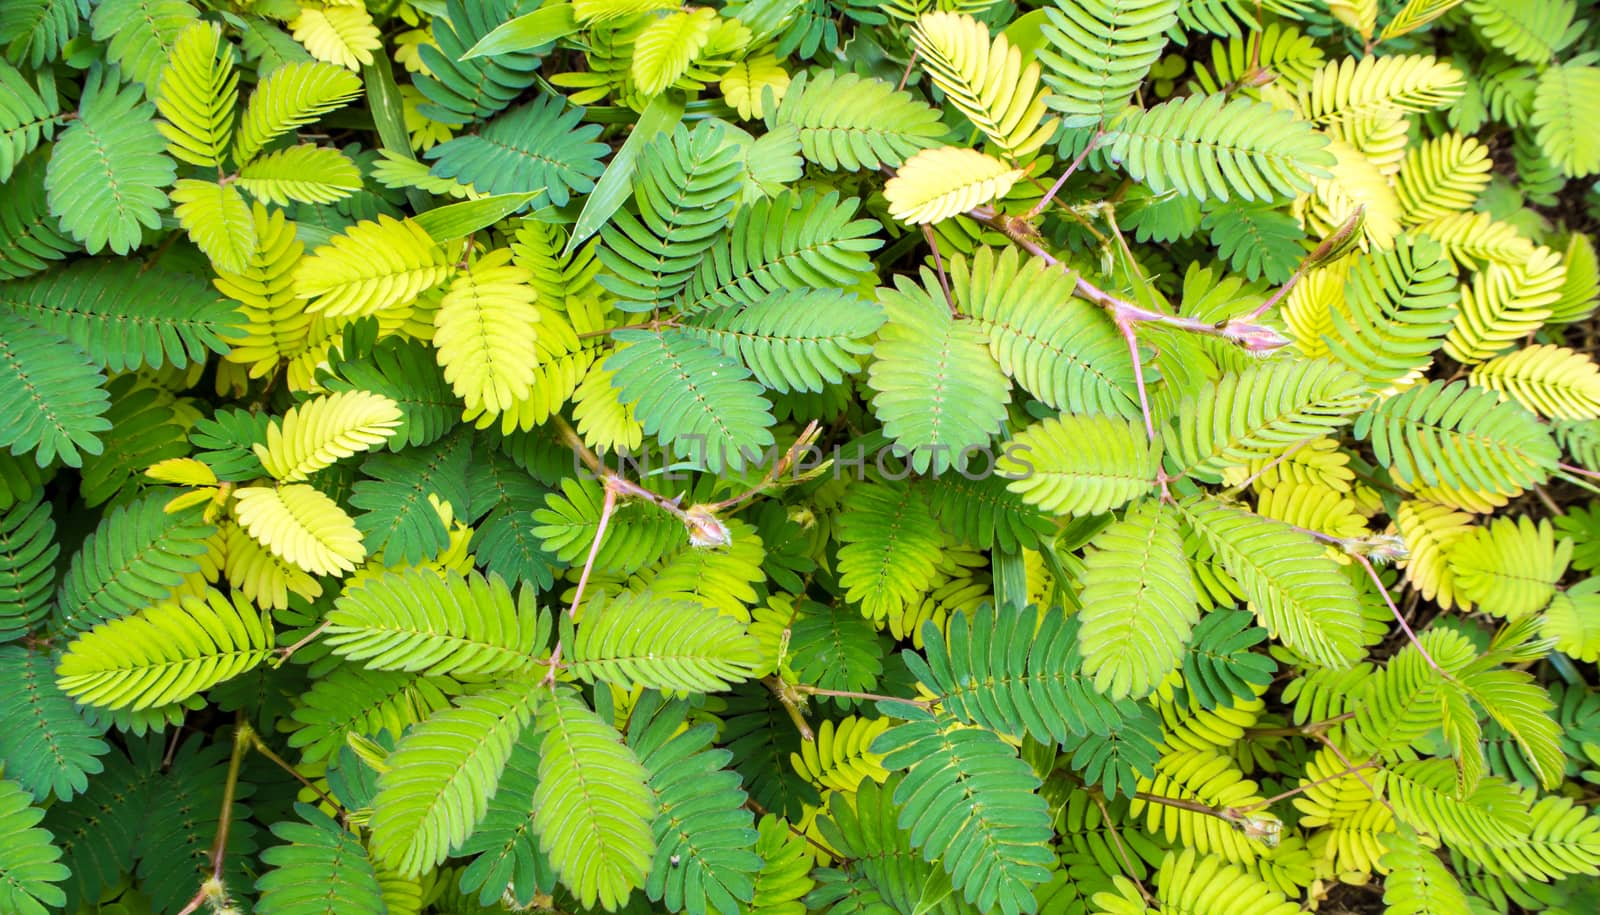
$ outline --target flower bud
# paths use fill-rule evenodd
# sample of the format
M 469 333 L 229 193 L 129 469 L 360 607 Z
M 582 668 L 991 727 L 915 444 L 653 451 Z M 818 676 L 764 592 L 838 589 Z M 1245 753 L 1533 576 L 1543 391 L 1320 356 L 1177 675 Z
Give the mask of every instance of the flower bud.
M 715 516 L 707 506 L 697 505 L 689 508 L 683 515 L 683 520 L 688 531 L 691 544 L 698 548 L 720 548 L 731 544 L 731 533 L 723 522 Z

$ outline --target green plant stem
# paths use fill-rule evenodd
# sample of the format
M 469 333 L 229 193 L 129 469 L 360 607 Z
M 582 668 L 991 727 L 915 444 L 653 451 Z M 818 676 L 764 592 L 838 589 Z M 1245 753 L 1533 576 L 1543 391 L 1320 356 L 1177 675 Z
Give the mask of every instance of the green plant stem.
M 254 733 L 241 712 L 237 716 L 233 744 L 226 776 L 215 838 L 209 854 L 211 865 L 210 876 L 177 915 L 192 915 L 201 905 L 210 900 L 219 908 L 226 904 L 227 893 L 222 878 L 225 867 L 227 841 L 231 827 L 234 802 L 243 757 L 254 741 Z
M 342 822 L 348 819 L 348 812 L 339 802 L 308 779 L 273 750 L 252 730 L 250 734 L 250 748 L 275 764 L 317 795 L 321 801 L 338 811 Z
M 827 689 L 806 684 L 788 684 L 794 691 L 803 695 L 858 699 L 866 701 L 891 702 L 899 703 L 925 709 L 930 709 L 934 706 L 931 701 L 909 699 L 881 694 L 844 690 Z

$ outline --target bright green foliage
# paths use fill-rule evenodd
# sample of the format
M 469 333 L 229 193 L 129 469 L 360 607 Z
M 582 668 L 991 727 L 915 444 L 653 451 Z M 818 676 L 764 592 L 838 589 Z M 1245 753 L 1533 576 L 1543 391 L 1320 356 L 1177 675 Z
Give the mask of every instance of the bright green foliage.
M 0 647 L 0 674 L 10 686 L 7 696 L 0 698 L 0 753 L 11 763 L 6 774 L 30 790 L 37 800 L 52 795 L 66 802 L 85 791 L 89 776 L 100 774 L 104 768 L 99 759 L 109 748 L 56 684 L 53 671 L 54 659 L 47 653 L 27 650 L 17 646 Z
M 1046 7 L 1047 23 L 1043 31 L 1047 44 L 1041 55 L 1047 82 L 1056 93 L 1047 103 L 1064 114 L 1063 123 L 1066 127 L 1100 127 L 1120 113 L 1160 55 L 1166 43 L 1168 30 L 1176 23 L 1179 0 L 1060 0 Z
M 982 449 L 999 430 L 1009 398 L 1007 380 L 997 365 L 983 357 L 985 338 L 971 323 L 957 321 L 940 290 L 939 282 L 931 272 L 923 271 L 921 288 L 908 280 L 897 278 L 895 290 L 882 290 L 878 297 L 887 315 L 886 325 L 880 332 L 868 378 L 878 416 L 884 421 L 884 433 L 894 441 L 912 468 L 937 473 L 966 465 L 968 449 Z
M 238 77 L 233 68 L 235 53 L 231 45 L 224 43 L 220 29 L 193 23 L 179 35 L 172 50 L 172 57 L 163 68 L 161 84 L 154 100 L 165 122 L 157 126 L 167 139 L 169 152 L 180 161 L 197 166 L 222 167 L 235 116 Z
M 1181 405 L 1171 431 L 1164 436 L 1172 463 L 1183 473 L 1215 474 L 1220 468 L 1258 458 L 1270 458 L 1296 443 L 1316 438 L 1350 422 L 1350 417 L 1367 401 L 1360 381 L 1336 364 L 1309 360 L 1302 362 L 1279 362 L 1251 367 L 1208 384 Z
M 1327 140 L 1287 111 L 1274 110 L 1267 104 L 1243 100 L 1230 102 L 1222 95 L 1197 95 L 1120 117 L 1111 127 L 1108 154 L 1121 161 L 1132 177 L 1144 180 L 1156 193 L 1171 190 L 1200 199 L 1268 200 L 1308 189 L 1307 175 L 1322 177 L 1335 160 L 1322 149 Z
M 870 237 L 879 229 L 876 221 L 855 218 L 858 203 L 830 194 L 821 195 L 809 190 L 797 194 L 786 190 L 771 200 L 761 200 L 737 210 L 730 231 L 718 237 L 702 257 L 674 306 L 687 315 L 713 307 L 752 303 L 770 294 L 802 288 L 853 288 L 874 270 L 868 254 L 882 245 L 881 239 Z
M 618 342 L 624 344 L 605 363 L 621 402 L 631 404 L 645 432 L 671 442 L 675 454 L 715 470 L 741 468 L 754 461 L 774 440 L 770 429 L 772 418 L 760 388 L 746 369 L 685 331 L 641 331 L 619 331 Z
M 165 153 L 165 145 L 153 119 L 154 107 L 143 101 L 137 87 L 117 84 L 117 70 L 107 69 L 85 87 L 78 119 L 63 131 L 52 154 L 46 181 L 51 209 L 59 215 L 63 227 L 93 254 L 107 248 L 122 255 L 138 247 L 144 229 L 159 228 L 159 212 L 168 202 L 163 190 L 174 178 L 174 165 Z
M 354 910 L 376 911 L 383 903 L 377 875 L 356 837 L 320 811 L 307 805 L 297 803 L 296 811 L 306 822 L 286 821 L 273 825 L 273 834 L 285 843 L 264 851 L 260 859 L 274 868 L 258 879 L 256 886 L 261 895 L 257 910 L 264 915 L 321 915 Z
M 563 881 L 583 905 L 591 907 L 598 901 L 607 911 L 614 910 L 630 890 L 643 885 L 650 868 L 655 845 L 651 827 L 656 805 L 646 784 L 648 772 L 614 729 L 594 715 L 572 692 L 559 691 L 541 704 L 536 725 L 541 735 L 539 782 L 534 798 L 534 826 L 540 837 L 540 846 Z
M 0 6 L 0 914 L 36 915 L 636 913 L 1191 915 L 1586 913 L 1599 909 L 1600 511 L 1582 505 L 1600 472 L 1600 366 L 1595 365 L 1600 37 L 1592 4 L 1498 0 L 746 0 L 696 5 L 653 0 L 9 0 Z
M 0 60 L 0 84 L 5 90 L 5 97 L 0 106 L 0 181 L 9 181 L 22 159 L 42 142 L 49 140 L 60 118 L 55 99 L 44 95 L 32 85 L 14 68 Z
M 50 507 L 37 494 L 30 498 L 16 501 L 0 514 L 0 592 L 3 596 L 4 610 L 0 612 L 0 637 L 8 641 L 20 637 L 39 625 L 49 613 L 51 592 L 55 583 L 55 562 L 61 548 L 55 540 L 56 527 Z
M 655 693 L 646 694 L 632 712 L 628 742 L 649 773 L 649 784 L 659 806 L 652 828 L 657 849 L 645 890 L 652 900 L 661 900 L 670 911 L 684 911 L 696 915 L 718 911 L 732 911 L 752 900 L 756 890 L 752 877 L 764 861 L 753 849 L 757 836 L 737 775 L 724 767 L 732 755 L 725 749 L 710 746 L 716 729 L 705 721 L 681 731 L 688 708 L 681 702 L 662 703 Z
M 1143 696 L 1178 666 L 1184 644 L 1199 617 L 1199 607 L 1185 557 L 1177 518 L 1170 508 L 1146 500 L 1096 536 L 1085 564 L 1082 621 L 1079 649 L 1084 658 L 1084 672 L 1094 676 L 1096 689 L 1113 697 Z
M 113 373 L 143 367 L 159 369 L 168 364 L 180 369 L 228 349 L 229 326 L 237 318 L 233 306 L 187 274 L 155 268 L 147 270 L 130 261 L 105 258 L 85 259 L 22 281 L 0 284 L 0 309 L 6 309 L 66 339 L 84 350 L 95 363 Z M 119 291 L 115 301 L 107 301 L 102 292 L 109 287 Z
M 510 16 L 531 6 L 521 0 L 450 0 L 446 16 L 434 18 L 430 28 L 433 42 L 418 44 L 417 55 L 426 69 L 413 83 L 427 101 L 417 107 L 422 115 L 450 125 L 491 116 L 509 105 L 521 91 L 533 83 L 540 58 L 532 49 L 467 60 L 464 52 Z
M 1508 493 L 1539 482 L 1549 474 L 1557 460 L 1556 446 L 1548 431 L 1528 412 L 1513 404 L 1502 403 L 1491 393 L 1457 383 L 1448 385 L 1437 381 L 1420 385 L 1376 405 L 1356 419 L 1356 436 L 1371 440 L 1378 460 L 1407 485 L 1439 485 Z
M 1111 322 L 1090 304 L 1070 297 L 1077 278 L 1071 273 L 1049 267 L 1035 259 L 1019 258 L 1013 248 L 996 253 L 987 247 L 977 249 L 970 261 L 958 256 L 950 262 L 952 293 L 961 314 L 969 317 L 987 336 L 988 347 L 1003 372 L 1025 390 L 1048 406 L 1077 413 L 1101 413 L 1120 416 L 1137 416 L 1136 395 L 1132 394 L 1133 374 L 1125 343 Z
M 571 649 L 572 672 L 583 680 L 604 680 L 630 690 L 637 687 L 695 692 L 715 692 L 750 676 L 758 657 L 755 645 L 734 620 L 716 614 L 705 606 L 693 602 L 654 598 L 649 593 L 621 595 L 604 603 L 588 605 Z
M 548 640 L 551 618 L 533 606 L 529 599 L 514 599 L 508 587 L 497 577 L 446 575 L 415 569 L 385 574 L 345 593 L 327 617 L 328 644 L 341 654 L 379 670 L 424 671 L 430 674 L 486 674 L 523 669 L 531 659 L 526 652 Z
M 172 57 L 177 40 L 187 25 L 197 17 L 197 11 L 185 0 L 108 0 L 97 5 L 92 18 L 93 36 L 97 41 L 110 40 L 106 53 L 108 58 L 146 87 L 148 95 L 154 95 L 158 86 L 161 69 Z
M 833 71 L 815 71 L 798 74 L 787 90 L 777 111 L 772 116 L 772 126 L 792 125 L 797 128 L 804 158 L 830 170 L 856 171 L 884 166 L 894 167 L 919 149 L 935 146 L 943 132 L 935 109 L 913 99 L 886 82 Z
M 0 824 L 6 838 L 0 844 L 0 903 L 7 911 L 25 915 L 42 915 L 66 902 L 65 894 L 55 885 L 71 875 L 67 867 L 60 863 L 61 852 L 51 843 L 52 833 L 37 826 L 45 812 L 31 805 L 28 793 L 11 780 L 0 780 Z
M 439 711 L 409 730 L 386 759 L 386 769 L 379 777 L 372 824 L 372 854 L 377 861 L 403 875 L 415 876 L 434 868 L 465 841 L 486 811 L 488 800 L 519 736 L 537 710 L 544 693 L 530 677 L 461 699 L 455 707 Z
M 1076 667 L 1077 639 L 1080 634 L 1079 621 L 1051 611 L 1041 616 L 1031 609 L 1019 614 L 997 614 L 987 605 L 979 610 L 969 628 L 963 615 L 951 620 L 947 640 L 925 627 L 926 662 L 911 653 L 903 656 L 921 681 L 939 695 L 947 710 L 958 719 L 1017 736 L 1028 734 L 1039 740 L 1064 740 L 1068 734 L 1105 733 L 1119 717 L 1115 706 L 1092 689 L 1087 678 L 1063 677 L 1053 672 Z
M 637 217 L 623 209 L 603 233 L 604 245 L 600 251 L 601 261 L 616 275 L 600 281 L 623 301 L 618 305 L 626 311 L 642 311 L 680 291 L 713 241 L 719 225 L 733 209 L 739 169 L 736 148 L 724 145 L 722 131 L 705 125 L 691 132 L 681 127 L 672 135 L 654 140 L 654 154 L 646 157 L 650 165 L 635 175 L 633 193 Z
M 542 192 L 538 200 L 565 206 L 574 192 L 587 193 L 600 173 L 599 158 L 605 147 L 593 141 L 600 131 L 592 126 L 578 127 L 582 109 L 565 109 L 559 99 L 548 97 L 498 115 L 478 133 L 453 139 L 429 150 L 426 156 L 434 162 L 430 173 L 464 182 L 487 194 Z
M 1379 387 L 1402 380 L 1412 372 L 1425 368 L 1455 320 L 1458 295 L 1449 264 L 1436 244 L 1425 236 L 1414 239 L 1397 237 L 1392 250 L 1356 263 L 1345 282 L 1345 294 L 1341 301 L 1330 302 L 1329 317 L 1333 332 L 1323 336 L 1331 355 L 1345 367 L 1363 375 L 1370 386 Z
M 1035 792 L 1039 780 L 1000 738 L 985 729 L 962 728 L 950 717 L 924 717 L 905 722 L 888 731 L 874 743 L 874 751 L 885 753 L 885 767 L 910 769 L 893 794 L 900 808 L 899 825 L 910 830 L 911 845 L 922 849 L 924 860 L 932 860 L 942 848 L 958 851 L 941 857 L 953 887 L 981 910 L 997 910 L 1009 913 L 1033 910 L 1030 887 L 1045 880 L 1053 856 L 1043 842 L 1049 835 L 1047 806 Z
M 66 693 L 81 702 L 113 709 L 130 708 L 137 711 L 181 701 L 254 666 L 265 659 L 274 635 L 268 617 L 257 612 L 241 595 L 232 600 L 209 588 L 204 597 L 183 597 L 99 626 L 70 643 L 57 668 L 58 683 Z
M 235 136 L 233 156 L 235 162 L 243 163 L 252 159 L 269 143 L 278 137 L 315 120 L 350 101 L 360 91 L 360 81 L 342 68 L 318 62 L 289 63 L 264 75 L 251 96 L 241 119 Z
M 1067 414 L 1043 421 L 1019 432 L 997 464 L 998 470 L 1012 480 L 1008 488 L 1045 512 L 1062 514 L 1093 514 L 1119 507 L 1149 489 L 1159 473 L 1160 449 L 1147 439 L 1135 420 Z
M 0 314 L 0 417 L 0 448 L 10 448 L 12 454 L 34 453 L 34 461 L 43 468 L 56 458 L 73 468 L 83 464 L 84 455 L 102 453 L 98 433 L 111 428 L 102 416 L 110 400 L 100 386 L 104 378 L 78 347 L 11 314 Z
M 197 559 L 206 552 L 205 542 L 214 530 L 193 511 L 165 513 L 161 496 L 156 494 L 112 510 L 85 540 L 61 577 L 53 618 L 55 627 L 69 631 L 86 631 L 99 623 L 125 616 L 137 608 L 161 602 L 175 593 L 189 575 L 201 569 Z
M 1353 662 L 1361 653 L 1359 618 L 1350 584 L 1313 540 L 1283 524 L 1219 502 L 1204 500 L 1179 504 L 1184 520 L 1203 538 L 1238 583 L 1263 626 L 1290 647 L 1323 666 L 1341 667 Z
M 759 382 L 776 391 L 822 391 L 827 384 L 838 384 L 860 369 L 860 356 L 872 351 L 863 341 L 884 323 L 880 308 L 847 293 L 776 293 L 741 307 L 718 309 L 695 319 L 689 331 L 728 355 L 742 359 Z

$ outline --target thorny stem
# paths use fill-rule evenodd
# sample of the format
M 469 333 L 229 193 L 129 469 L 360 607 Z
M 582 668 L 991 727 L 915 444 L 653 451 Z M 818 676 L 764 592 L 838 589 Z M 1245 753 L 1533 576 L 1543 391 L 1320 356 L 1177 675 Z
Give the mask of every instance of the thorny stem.
M 785 817 L 783 821 L 791 833 L 804 840 L 823 853 L 831 860 L 839 859 L 839 853 L 820 843 L 814 838 L 796 827 Z M 753 799 L 747 797 L 743 805 L 758 817 L 764 817 L 772 814 L 762 805 Z
M 904 71 L 896 87 L 896 91 L 904 90 L 918 58 L 918 54 L 917 49 L 913 46 Z
M 573 600 L 568 610 L 569 619 L 576 619 L 582 597 L 610 520 L 616 509 L 617 489 L 612 483 L 612 478 L 608 477 L 604 486 L 605 495 L 595 535 L 579 578 Z
M 1335 744 L 1324 735 L 1315 735 L 1320 742 L 1331 751 L 1370 792 L 1393 813 L 1394 809 L 1387 799 L 1370 783 Z
M 1245 737 L 1278 736 L 1310 736 L 1314 737 L 1324 732 L 1331 726 L 1355 718 L 1356 712 L 1348 712 L 1331 718 L 1298 726 L 1245 728 L 1244 733 Z
M 1592 471 L 1573 465 L 1561 462 L 1557 462 L 1557 466 L 1560 470 L 1577 475 L 1594 479 L 1600 479 L 1600 473 Z
M 930 710 L 934 704 L 930 701 L 909 699 L 887 695 L 856 691 L 827 689 L 806 684 L 787 684 L 792 690 L 803 695 L 848 698 L 870 701 L 883 701 L 899 703 Z
M 252 749 L 274 763 L 316 794 L 322 802 L 332 807 L 339 812 L 341 819 L 348 818 L 348 811 L 336 800 L 303 775 L 263 742 L 258 735 L 250 731 L 250 745 Z
M 942 256 L 933 231 L 930 225 L 924 223 L 921 227 L 925 239 L 931 248 L 936 268 L 936 274 L 950 312 L 953 318 L 958 315 L 958 310 L 955 302 L 944 266 Z
M 1125 872 L 1133 881 L 1141 895 L 1149 905 L 1154 905 L 1156 901 L 1137 876 L 1137 870 L 1133 864 L 1132 858 L 1120 835 L 1120 829 L 1112 817 L 1100 793 L 1097 791 L 1089 793 L 1100 811 L 1107 825 L 1108 830 Z
M 1218 322 L 1177 315 L 1171 315 L 1145 308 L 1106 292 L 1082 276 L 1075 274 L 1075 295 L 1107 310 L 1118 324 L 1156 323 L 1178 330 L 1215 336 L 1240 344 L 1254 352 L 1268 352 L 1290 342 L 1277 331 L 1241 318 L 1234 318 Z M 1001 232 L 1021 248 L 1049 265 L 1069 269 L 1035 240 L 1039 237 L 1031 224 L 1025 219 L 1005 216 L 987 205 L 970 210 L 967 214 L 982 224 Z
M 1421 644 L 1416 634 L 1393 601 L 1386 587 L 1367 557 L 1355 551 L 1347 551 L 1355 560 L 1361 564 L 1369 577 L 1373 582 L 1397 621 L 1411 643 L 1435 672 L 1440 672 L 1439 666 Z
M 779 461 L 768 469 L 762 480 L 739 494 L 708 506 L 710 512 L 719 513 L 733 509 L 757 495 L 772 485 L 786 472 L 793 467 L 801 452 L 810 447 L 820 434 L 821 428 L 817 420 L 811 420 L 803 430 L 791 447 Z
M 1230 811 L 1239 815 L 1246 815 L 1269 806 L 1274 803 L 1300 794 L 1316 786 L 1338 780 L 1350 775 L 1357 775 L 1361 769 L 1378 767 L 1377 760 L 1369 760 L 1360 764 L 1302 785 L 1244 807 L 1230 809 Z
M 1418 651 L 1433 671 L 1442 673 L 1441 669 L 1420 642 L 1416 634 L 1392 599 L 1386 587 L 1367 556 L 1352 547 L 1351 543 L 1343 539 L 1318 531 L 1290 524 L 1289 527 L 1318 541 L 1341 549 L 1361 565 L 1376 587 L 1381 596 L 1410 642 Z
M 1247 316 L 1246 320 L 1255 320 L 1280 302 L 1313 267 L 1329 262 L 1346 251 L 1361 228 L 1364 216 L 1364 207 L 1358 207 L 1354 213 L 1349 217 L 1304 258 L 1289 279 L 1271 296 Z
M 1230 810 L 1215 808 L 1198 801 L 1180 798 L 1174 798 L 1141 791 L 1136 793 L 1132 796 L 1138 800 L 1184 810 L 1221 819 L 1236 824 L 1242 819 Z
M 1103 133 L 1097 131 L 1091 138 L 1085 147 L 1039 201 L 1023 217 L 1031 221 L 1042 213 L 1071 176 L 1081 165 L 1103 137 Z
M 800 711 L 805 699 L 791 685 L 776 675 L 763 677 L 762 681 L 771 690 L 797 729 L 802 739 L 813 742 L 816 736 Z
M 331 625 L 331 620 L 324 620 L 301 639 L 289 646 L 278 650 L 279 656 L 274 663 L 274 667 L 280 667 L 289 661 L 296 652 L 310 643 Z
M 557 672 L 562 666 L 561 660 L 563 645 L 559 637 L 552 650 L 546 675 L 541 681 L 541 686 L 553 689 L 557 682 Z
M 594 331 L 589 331 L 576 334 L 576 338 L 581 340 L 596 337 L 609 335 L 617 331 L 636 330 L 652 330 L 677 326 L 675 322 L 670 320 L 652 320 L 652 321 L 621 325 Z
M 1224 494 L 1238 493 L 1252 484 L 1267 472 L 1290 458 L 1302 448 L 1316 440 L 1315 438 L 1308 438 L 1297 443 L 1265 464 L 1260 470 L 1248 477 L 1240 483 L 1226 490 Z
M 1137 336 L 1131 323 L 1119 319 L 1116 323 L 1117 328 L 1127 342 L 1132 362 L 1142 415 L 1149 440 L 1154 441 L 1155 435 L 1152 413 L 1150 409 Z

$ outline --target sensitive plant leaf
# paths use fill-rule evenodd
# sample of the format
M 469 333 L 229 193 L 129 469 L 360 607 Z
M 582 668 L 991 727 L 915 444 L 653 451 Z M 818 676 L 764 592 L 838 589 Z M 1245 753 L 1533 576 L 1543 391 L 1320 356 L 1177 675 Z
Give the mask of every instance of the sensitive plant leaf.
M 532 663 L 534 653 L 547 641 L 551 624 L 550 616 L 534 606 L 526 589 L 517 599 L 499 576 L 485 577 L 474 571 L 465 576 L 451 570 L 442 575 L 426 568 L 413 568 L 368 579 L 343 593 L 329 612 L 325 641 L 338 653 L 375 669 L 457 675 L 491 674 L 520 671 Z
M 242 272 L 256 249 L 255 224 L 250 208 L 236 186 L 192 179 L 179 179 L 174 185 L 170 195 L 175 215 L 194 243 L 212 262 L 219 272 Z
M 1079 649 L 1084 659 L 1084 673 L 1094 677 L 1096 689 L 1115 698 L 1144 696 L 1178 666 L 1199 612 L 1176 514 L 1159 503 L 1144 501 L 1130 509 L 1123 519 L 1096 535 L 1085 563 L 1082 620 Z
M 412 219 L 398 220 L 380 213 L 376 221 L 360 221 L 301 260 L 294 273 L 295 295 L 310 300 L 306 309 L 332 318 L 359 317 L 408 304 L 424 291 L 442 281 L 449 273 L 444 252 L 436 241 Z
M 618 734 L 569 690 L 557 690 L 538 709 L 536 728 L 543 737 L 540 747 L 539 784 L 534 796 L 534 824 L 542 847 L 563 883 L 583 905 L 616 909 L 633 889 L 643 886 L 650 867 L 655 845 L 651 825 L 656 809 L 647 784 L 648 772 Z
M 221 28 L 195 21 L 180 32 L 174 44 L 171 58 L 162 69 L 159 90 L 153 100 L 165 121 L 156 125 L 168 141 L 168 152 L 181 161 L 195 166 L 223 168 L 236 114 L 238 75 L 234 68 L 235 52 L 232 45 L 223 39 Z
M 263 76 L 250 98 L 235 135 L 233 155 L 234 162 L 242 166 L 250 161 L 276 138 L 311 123 L 354 99 L 361 92 L 361 81 L 356 75 L 341 67 L 321 62 L 295 62 L 278 67 Z
M 29 790 L 37 801 L 52 796 L 64 802 L 86 791 L 90 777 L 105 771 L 100 758 L 110 750 L 98 731 L 87 723 L 76 706 L 55 682 L 53 657 L 48 652 L 28 650 L 19 646 L 0 647 L 0 673 L 11 686 L 0 703 L 0 759 L 6 759 L 8 775 Z
M 212 588 L 201 597 L 186 596 L 101 625 L 77 638 L 67 648 L 57 668 L 59 687 L 79 702 L 113 709 L 130 708 L 137 711 L 181 701 L 251 668 L 265 660 L 273 644 L 271 620 L 238 595 L 231 599 Z
M 675 455 L 716 472 L 740 469 L 752 463 L 774 443 L 770 406 L 745 368 L 682 330 L 627 330 L 613 334 L 621 346 L 605 362 L 606 370 L 615 373 L 613 382 L 623 403 L 630 403 L 645 432 L 671 443 Z
M 1110 417 L 1063 414 L 1025 428 L 1010 441 L 995 464 L 995 470 L 1008 480 L 1009 491 L 1019 494 L 1025 502 L 1051 513 L 1090 515 L 1113 509 L 1147 492 L 1155 484 L 1160 468 L 1160 447 L 1146 436 L 1138 421 Z
M 536 292 L 529 284 L 532 272 L 511 262 L 512 251 L 501 248 L 480 258 L 454 278 L 435 312 L 433 342 L 445 378 L 470 412 L 506 413 L 530 396 L 539 358 L 536 342 L 540 315 L 534 304 Z
M 1043 798 L 1034 792 L 1040 781 L 1001 739 L 985 729 L 961 728 L 948 716 L 901 723 L 874 741 L 873 750 L 884 754 L 885 768 L 910 770 L 894 792 L 895 801 L 902 806 L 898 824 L 910 829 L 912 844 L 921 848 L 925 861 L 940 860 L 954 887 L 980 909 L 1014 914 L 1034 910 L 1031 887 L 1047 879 L 1054 856 L 1045 845 L 1050 835 L 1048 808 Z
M 274 824 L 271 833 L 284 843 L 263 851 L 260 861 L 270 867 L 254 883 L 260 897 L 255 910 L 263 915 L 333 915 L 337 912 L 355 910 L 379 911 L 385 906 L 378 876 L 357 836 L 319 810 L 306 804 L 295 804 L 295 811 L 303 822 L 285 821 Z
M 292 203 L 325 204 L 344 199 L 361 189 L 360 172 L 351 160 L 338 150 L 304 144 L 285 148 L 259 157 L 240 169 L 238 184 L 254 198 L 264 203 L 286 207 Z
M 737 621 L 699 603 L 642 593 L 627 593 L 585 606 L 576 639 L 571 641 L 569 668 L 584 681 L 604 681 L 626 689 L 640 688 L 692 692 L 718 692 L 753 675 L 760 657 L 757 645 Z
M 78 347 L 5 310 L 0 310 L 0 418 L 0 447 L 8 448 L 13 456 L 31 453 L 38 467 L 47 467 L 58 458 L 67 466 L 81 466 L 85 455 L 98 455 L 104 448 L 98 435 L 112 428 L 105 416 L 110 398 L 103 388 L 104 376 Z
M 373 857 L 398 873 L 416 877 L 431 870 L 464 842 L 487 811 L 489 797 L 520 735 L 549 693 L 532 677 L 462 698 L 456 706 L 436 713 L 409 730 L 386 759 L 386 770 L 379 776 L 371 823 Z
M 112 372 L 171 366 L 182 370 L 215 354 L 226 353 L 234 335 L 230 328 L 238 319 L 234 304 L 216 295 L 202 280 L 188 273 L 124 259 L 104 257 L 79 260 L 24 280 L 0 284 L 0 312 L 10 311 L 82 348 L 94 363 Z
M 61 851 L 52 842 L 52 833 L 36 825 L 45 817 L 45 812 L 31 804 L 29 794 L 15 782 L 0 779 L 0 829 L 6 837 L 0 844 L 0 906 L 19 915 L 46 915 L 51 910 L 66 905 L 66 894 L 56 885 L 71 877 L 72 871 L 61 862 Z
M 983 333 L 970 323 L 956 320 L 933 273 L 924 269 L 920 288 L 907 277 L 896 276 L 896 288 L 879 290 L 878 300 L 889 319 L 878 335 L 866 384 L 874 391 L 873 410 L 884 423 L 884 433 L 895 442 L 895 456 L 920 472 L 943 472 L 953 467 L 965 467 L 973 451 L 982 451 L 1000 429 L 1010 397 L 1008 381 L 988 351 Z
M 1289 526 L 1214 500 L 1180 502 L 1179 509 L 1187 524 L 1206 541 L 1244 591 L 1252 609 L 1267 630 L 1290 647 L 1322 665 L 1337 668 L 1347 667 L 1361 656 L 1363 643 L 1355 593 L 1350 581 L 1326 555 L 1322 546 Z
M 394 434 L 403 419 L 399 406 L 387 397 L 363 391 L 348 391 L 316 398 L 289 409 L 281 418 L 268 424 L 265 441 L 254 446 L 253 450 L 268 474 L 283 482 L 299 482 L 339 460 L 381 444 Z
M 160 228 L 160 214 L 169 201 L 163 189 L 172 183 L 177 172 L 154 118 L 155 106 L 145 101 L 138 86 L 120 84 L 117 69 L 96 68 L 85 85 L 76 120 L 63 130 L 54 148 L 45 180 L 52 212 L 60 217 L 62 226 L 92 254 L 107 249 L 123 255 L 140 246 L 145 230 Z
M 1304 122 L 1268 104 L 1242 99 L 1230 100 L 1220 95 L 1195 95 L 1122 116 L 1112 124 L 1106 149 L 1135 178 L 1146 182 L 1155 193 L 1171 190 L 1202 200 L 1267 200 L 1310 190 L 1309 177 L 1327 177 L 1335 159 L 1324 150 L 1327 140 Z
M 980 152 L 956 147 L 941 147 L 921 151 L 908 158 L 901 166 L 896 176 L 886 183 L 884 191 L 892 217 L 914 225 L 939 222 L 1005 196 L 1024 173 Z
M 360 532 L 352 520 L 330 497 L 309 485 L 296 483 L 276 487 L 256 486 L 241 488 L 235 492 L 235 517 L 252 538 L 285 562 L 316 575 L 341 575 L 352 570 L 367 557 Z

